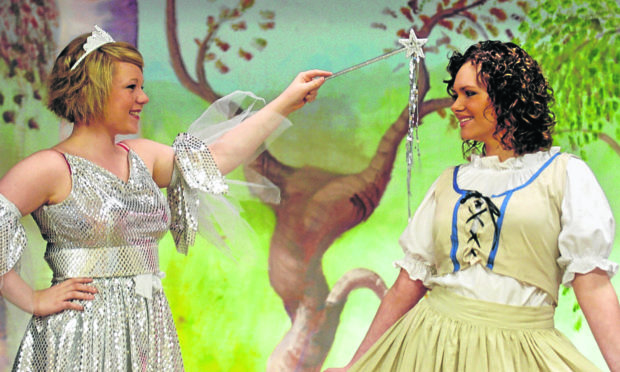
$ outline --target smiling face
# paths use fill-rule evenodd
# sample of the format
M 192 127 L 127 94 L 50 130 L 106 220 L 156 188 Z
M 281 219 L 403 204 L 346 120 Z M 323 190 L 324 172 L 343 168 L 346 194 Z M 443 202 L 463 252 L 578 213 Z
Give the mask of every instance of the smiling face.
M 142 88 L 143 82 L 143 75 L 141 69 L 137 66 L 131 63 L 123 62 L 115 62 L 113 71 L 111 89 L 109 94 L 107 100 L 103 123 L 113 134 L 134 134 L 138 132 L 140 115 L 143 107 L 150 100 Z
M 500 144 L 498 140 L 493 136 L 497 125 L 496 113 L 485 86 L 478 80 L 478 68 L 470 61 L 464 63 L 457 73 L 454 81 L 453 90 L 455 96 L 455 100 L 451 108 L 459 121 L 461 130 L 461 138 L 464 140 L 472 140 L 484 143 L 488 155 L 492 152 L 488 150 L 498 148 Z

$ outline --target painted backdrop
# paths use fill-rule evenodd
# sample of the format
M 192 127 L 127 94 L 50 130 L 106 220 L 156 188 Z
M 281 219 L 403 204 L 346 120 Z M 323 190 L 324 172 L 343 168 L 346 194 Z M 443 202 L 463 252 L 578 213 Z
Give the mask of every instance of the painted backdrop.
M 72 38 L 98 23 L 117 39 L 135 43 L 145 56 L 145 88 L 151 100 L 143 112 L 141 135 L 168 144 L 217 98 L 240 88 L 271 99 L 300 71 L 315 68 L 337 71 L 396 48 L 413 25 L 419 37 L 429 37 L 420 82 L 420 157 L 412 174 L 412 205 L 415 209 L 427 189 L 445 167 L 462 162 L 458 132 L 443 82 L 448 54 L 481 39 L 515 40 L 540 61 L 556 92 L 557 144 L 585 158 L 600 180 L 616 216 L 620 215 L 620 193 L 614 183 L 620 162 L 618 96 L 617 4 L 613 1 L 550 0 L 546 2 L 506 0 L 437 0 L 364 2 L 351 0 L 207 1 L 65 0 L 52 1 L 6 0 L 0 1 L 0 113 L 0 144 L 2 152 L 0 175 L 18 160 L 39 149 L 53 145 L 71 129 L 44 109 L 45 89 L 42 82 L 56 54 Z M 391 263 L 402 255 L 397 240 L 407 221 L 406 170 L 403 141 L 407 126 L 408 72 L 403 54 L 326 82 L 315 102 L 290 116 L 294 126 L 273 143 L 268 152 L 247 166 L 270 177 L 282 190 L 282 203 L 273 206 L 255 199 L 242 201 L 246 217 L 257 232 L 251 245 L 241 248 L 237 262 L 200 240 L 187 257 L 176 254 L 169 235 L 161 244 L 161 266 L 166 275 L 164 285 L 175 317 L 187 371 L 313 371 L 346 364 L 364 335 L 383 294 L 398 275 Z M 605 370 L 604 362 L 570 290 L 563 290 L 555 323 L 590 358 Z M 0 301 L 0 365 L 10 363 L 27 318 Z M 42 259 L 43 244 L 30 218 L 23 219 L 30 233 L 30 253 L 21 260 L 24 273 L 38 288 L 48 284 Z M 620 261 L 617 241 L 611 258 Z M 237 170 L 233 176 L 244 178 L 244 170 Z M 615 289 L 620 289 L 619 278 L 613 278 Z

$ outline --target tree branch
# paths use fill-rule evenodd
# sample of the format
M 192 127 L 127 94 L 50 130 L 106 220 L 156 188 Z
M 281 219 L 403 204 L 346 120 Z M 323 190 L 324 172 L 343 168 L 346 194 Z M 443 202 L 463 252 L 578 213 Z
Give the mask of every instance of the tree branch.
M 442 11 L 435 14 L 431 17 L 429 22 L 425 24 L 419 32 L 415 32 L 422 38 L 427 38 L 430 33 L 437 23 L 444 18 L 448 18 L 452 16 L 483 4 L 489 0 L 479 0 L 469 5 L 464 7 L 454 7 L 442 10 Z
M 420 117 L 423 117 L 431 113 L 451 106 L 453 102 L 452 98 L 441 98 L 437 99 L 431 99 L 423 102 L 420 108 Z
M 206 80 L 201 84 L 193 80 L 187 71 L 181 55 L 177 34 L 177 25 L 175 0 L 166 0 L 166 33 L 169 52 L 173 69 L 181 84 L 193 93 L 199 96 L 212 104 L 219 96 L 213 90 Z
M 615 139 L 603 132 L 586 129 L 583 129 L 578 132 L 596 135 L 602 141 L 608 144 L 617 155 L 620 156 L 620 145 Z M 557 134 L 563 134 L 572 132 L 574 131 L 568 130 L 561 130 L 554 132 Z
M 371 290 L 377 295 L 379 299 L 382 299 L 387 291 L 387 286 L 381 277 L 373 271 L 363 268 L 357 268 L 349 271 L 342 276 L 334 285 L 325 301 L 328 306 L 335 306 L 346 302 L 348 295 L 354 290 L 360 288 L 367 288 Z
M 219 28 L 219 25 L 216 25 L 213 30 L 208 33 L 204 40 L 200 43 L 198 52 L 196 60 L 196 72 L 198 80 L 198 84 L 205 87 L 209 91 L 212 93 L 213 101 L 208 101 L 212 103 L 216 100 L 220 98 L 220 95 L 216 94 L 213 90 L 208 82 L 204 65 L 205 65 L 205 59 L 206 53 L 209 47 L 210 42 L 212 38 Z
M 598 138 L 609 145 L 616 153 L 616 154 L 620 156 L 620 144 L 616 141 L 610 136 L 606 134 L 601 132 L 602 133 L 598 133 Z

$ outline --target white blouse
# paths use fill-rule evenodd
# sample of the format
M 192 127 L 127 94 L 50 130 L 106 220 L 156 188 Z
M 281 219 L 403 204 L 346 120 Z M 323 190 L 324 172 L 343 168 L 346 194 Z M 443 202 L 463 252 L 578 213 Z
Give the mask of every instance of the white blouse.
M 597 268 L 606 271 L 610 277 L 618 271 L 618 264 L 608 260 L 614 242 L 615 224 L 609 204 L 601 188 L 589 167 L 580 158 L 572 157 L 567 162 L 567 177 L 561 209 L 561 231 L 559 237 L 560 256 L 557 261 L 563 272 L 562 283 L 569 288 L 576 273 L 587 273 Z M 426 287 L 442 286 L 459 295 L 480 300 L 519 306 L 531 306 L 554 305 L 552 298 L 543 290 L 510 277 L 494 273 L 480 263 L 466 269 L 440 276 L 432 275 L 433 251 L 432 223 L 436 205 L 435 196 L 436 180 L 427 193 L 399 240 L 405 254 L 404 258 L 395 262 L 395 266 L 405 269 L 412 280 L 421 280 Z M 460 167 L 457 178 L 460 188 L 477 190 L 485 195 L 498 194 L 523 184 L 552 156 L 560 150 L 557 146 L 549 150 L 525 155 L 500 162 L 497 156 L 480 157 L 473 155 L 471 162 Z

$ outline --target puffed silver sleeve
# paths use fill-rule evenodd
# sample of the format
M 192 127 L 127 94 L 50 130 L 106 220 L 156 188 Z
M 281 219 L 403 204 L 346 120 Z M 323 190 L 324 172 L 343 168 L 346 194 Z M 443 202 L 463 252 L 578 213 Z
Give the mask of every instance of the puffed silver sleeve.
M 1 277 L 17 265 L 22 254 L 27 245 L 27 240 L 25 230 L 23 226 L 20 222 L 22 216 L 18 208 L 10 201 L 0 193 L 0 288 L 2 285 Z
M 201 193 L 216 195 L 222 195 L 228 191 L 228 187 L 212 156 L 206 143 L 198 138 L 186 133 L 181 133 L 176 138 L 173 144 L 174 156 L 174 167 L 172 179 L 167 191 L 167 196 L 171 211 L 171 221 L 170 230 L 179 253 L 187 254 L 188 247 L 194 244 L 195 236 L 199 226 L 200 218 L 199 212 L 200 208 L 208 208 L 208 205 L 201 205 Z
M 258 107 L 266 101 L 250 92 L 235 91 L 213 103 L 202 115 L 191 124 L 186 133 L 181 134 L 174 140 L 175 164 L 171 183 L 168 189 L 168 196 L 172 214 L 171 223 L 171 231 L 179 252 L 186 254 L 189 246 L 194 245 L 196 232 L 226 253 L 234 257 L 233 253 L 246 254 L 249 248 L 254 245 L 255 233 L 242 215 L 241 201 L 259 198 L 263 202 L 275 204 L 280 202 L 280 191 L 276 185 L 249 168 L 245 168 L 242 178 L 231 173 L 224 178 L 217 166 L 208 147 L 216 142 L 224 144 L 223 136 L 253 114 Z M 276 118 L 279 122 L 278 127 L 253 154 L 239 159 L 239 164 L 247 164 L 257 157 L 284 129 L 292 125 L 286 118 Z

